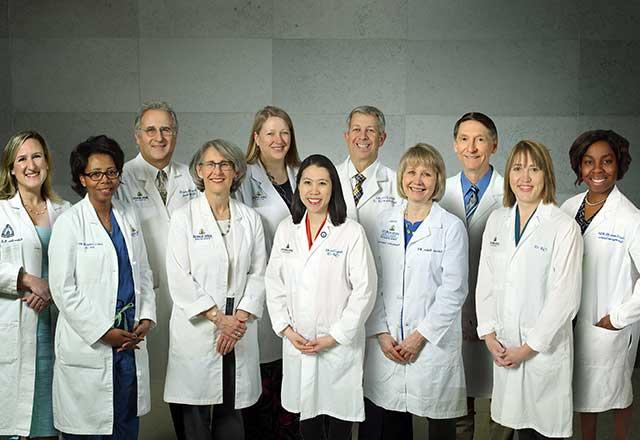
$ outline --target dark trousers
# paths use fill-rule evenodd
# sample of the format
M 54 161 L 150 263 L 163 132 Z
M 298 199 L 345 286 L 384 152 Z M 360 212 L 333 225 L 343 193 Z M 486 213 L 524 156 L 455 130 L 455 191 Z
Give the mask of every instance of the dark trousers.
M 235 350 L 231 352 L 223 357 L 223 403 L 214 405 L 197 405 L 175 404 L 180 413 L 184 430 L 184 438 L 188 440 L 245 440 L 242 410 L 235 410 Z M 225 314 L 229 315 L 233 313 L 233 298 L 227 298 Z
M 353 422 L 341 420 L 327 415 L 320 415 L 313 418 L 300 421 L 300 429 L 303 440 L 350 440 L 351 438 L 352 428 Z
M 138 438 L 139 426 L 139 419 L 137 416 L 137 384 L 135 358 L 133 350 L 128 350 L 119 353 L 113 349 L 113 392 L 114 414 L 114 422 L 112 435 L 81 435 L 62 433 L 63 440 L 134 440 Z
M 518 440 L 546 440 L 550 439 L 550 438 L 543 435 L 532 429 L 519 429 L 521 430 L 516 430 Z
M 242 410 L 245 427 L 246 440 L 297 440 L 301 439 L 299 420 L 299 415 L 291 413 L 282 408 L 281 401 L 282 371 L 282 359 L 260 365 L 262 392 L 258 402 L 252 406 Z
M 402 412 L 387 410 L 376 405 L 368 399 L 365 398 L 365 421 L 359 424 L 359 440 L 382 440 L 413 439 L 412 413 Z M 427 418 L 428 422 L 428 431 L 429 439 L 455 440 L 456 436 L 455 419 L 437 419 Z

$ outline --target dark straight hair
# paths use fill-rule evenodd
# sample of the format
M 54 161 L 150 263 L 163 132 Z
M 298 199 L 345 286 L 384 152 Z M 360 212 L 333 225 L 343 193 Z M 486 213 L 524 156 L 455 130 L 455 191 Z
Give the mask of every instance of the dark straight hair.
M 328 210 L 332 223 L 337 226 L 345 222 L 347 215 L 347 210 L 338 174 L 334 165 L 325 155 L 314 154 L 304 159 L 299 169 L 296 180 L 296 190 L 293 199 L 291 210 L 294 224 L 299 224 L 304 216 L 306 209 L 300 197 L 299 189 L 301 178 L 305 169 L 310 166 L 315 166 L 325 168 L 328 172 L 330 177 L 332 188 L 331 197 L 329 201 Z

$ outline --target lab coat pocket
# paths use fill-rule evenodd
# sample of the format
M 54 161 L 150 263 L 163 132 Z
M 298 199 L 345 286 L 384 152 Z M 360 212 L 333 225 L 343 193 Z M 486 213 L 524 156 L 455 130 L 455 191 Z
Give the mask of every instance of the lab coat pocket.
M 2 340 L 0 352 L 0 364 L 5 363 L 11 363 L 17 360 L 18 354 L 18 322 L 0 322 L 0 336 Z
M 631 336 L 630 327 L 615 331 L 602 328 L 594 325 L 583 324 L 576 327 L 576 350 L 575 354 L 576 362 L 586 365 L 608 369 L 619 368 L 625 365 L 627 356 L 628 348 L 631 344 Z
M 106 367 L 105 357 L 100 353 L 96 351 L 92 352 L 85 350 L 84 347 L 78 347 L 77 350 L 58 349 L 56 356 L 61 365 L 69 367 L 74 367 L 92 369 L 102 369 Z
M 189 320 L 184 314 L 177 314 L 175 308 L 170 321 L 170 350 L 180 357 L 187 358 L 199 358 L 212 356 L 215 352 L 216 339 L 218 335 L 214 325 L 206 319 L 202 318 L 197 318 Z
M 398 364 L 392 361 L 385 356 L 376 337 L 367 338 L 367 344 L 365 368 L 365 376 L 374 385 L 379 385 L 388 382 L 393 376 Z

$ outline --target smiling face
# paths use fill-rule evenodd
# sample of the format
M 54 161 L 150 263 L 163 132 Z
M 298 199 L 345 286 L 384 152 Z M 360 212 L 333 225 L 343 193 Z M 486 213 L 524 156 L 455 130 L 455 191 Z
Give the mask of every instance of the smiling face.
M 309 165 L 303 172 L 298 186 L 300 198 L 307 210 L 308 214 L 313 214 L 326 215 L 331 197 L 332 191 L 332 185 L 329 172 L 326 168 L 313 165 Z
M 360 163 L 363 166 L 357 169 L 362 171 L 376 160 L 378 156 L 378 150 L 383 144 L 386 138 L 386 134 L 379 131 L 378 119 L 375 116 L 361 113 L 353 113 L 348 130 L 344 135 L 345 140 L 347 144 L 351 160 L 357 168 Z
M 212 147 L 208 147 L 204 152 L 200 163 L 196 168 L 197 174 L 203 181 L 205 194 L 216 195 L 222 195 L 229 196 L 233 182 L 237 175 L 233 167 L 233 163 L 227 160 L 219 151 Z
M 519 205 L 536 205 L 542 200 L 544 189 L 544 173 L 542 169 L 532 161 L 529 154 L 519 154 L 515 159 L 509 171 L 509 179 L 510 187 L 514 194 Z
M 497 142 L 492 135 L 489 129 L 479 122 L 475 120 L 469 120 L 460 124 L 454 143 L 454 150 L 463 167 L 465 174 L 475 174 L 481 177 L 489 170 L 491 155 L 495 153 L 497 149 Z
M 259 132 L 254 133 L 254 141 L 260 150 L 260 159 L 264 162 L 272 162 L 277 161 L 284 162 L 286 155 L 290 148 L 291 130 L 285 121 L 279 117 L 269 117 L 263 124 Z
M 175 126 L 170 114 L 164 110 L 154 109 L 145 111 L 140 121 L 140 128 L 135 131 L 135 138 L 141 154 L 144 159 L 149 163 L 159 169 L 165 168 L 169 163 L 176 145 L 177 135 L 175 132 Z
M 40 192 L 43 184 L 48 174 L 48 167 L 43 147 L 38 140 L 31 138 L 23 142 L 21 146 L 18 148 L 11 172 L 15 178 L 18 189 L 22 191 L 31 191 Z
M 402 176 L 402 188 L 406 196 L 409 203 L 424 205 L 431 203 L 433 198 L 435 189 L 437 182 L 437 173 L 433 168 L 421 163 L 416 163 L 407 165 Z
M 581 179 L 587 186 L 591 194 L 608 194 L 612 189 L 617 181 L 618 169 L 616 157 L 614 152 L 607 141 L 601 140 L 590 145 L 583 157 L 580 165 Z
M 119 177 L 110 178 L 105 174 L 97 181 L 92 180 L 89 175 L 96 172 L 109 173 L 119 173 L 113 159 L 109 154 L 99 153 L 90 155 L 85 169 L 84 174 L 79 176 L 80 183 L 86 188 L 88 197 L 94 206 L 99 205 L 110 204 L 113 195 L 117 189 L 120 182 Z

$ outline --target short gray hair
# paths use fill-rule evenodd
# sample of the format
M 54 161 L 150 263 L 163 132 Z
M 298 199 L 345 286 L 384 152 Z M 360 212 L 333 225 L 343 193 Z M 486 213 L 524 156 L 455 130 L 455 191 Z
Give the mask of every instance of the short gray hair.
M 220 139 L 216 139 L 205 142 L 194 154 L 189 165 L 190 173 L 195 184 L 199 191 L 204 192 L 204 180 L 198 176 L 197 167 L 201 164 L 204 154 L 209 148 L 213 148 L 225 158 L 223 159 L 232 163 L 236 174 L 230 190 L 231 193 L 235 192 L 239 187 L 243 180 L 246 174 L 247 168 L 245 157 L 243 152 L 233 143 Z
M 173 122 L 174 127 L 176 134 L 178 131 L 178 121 L 177 116 L 175 112 L 169 104 L 163 101 L 148 101 L 143 104 L 135 118 L 134 127 L 137 130 L 141 128 L 140 124 L 143 116 L 146 111 L 151 110 L 159 110 L 167 112 L 170 116 Z
M 377 119 L 378 124 L 378 132 L 381 134 L 386 133 L 385 129 L 386 125 L 385 117 L 381 110 L 373 106 L 368 106 L 359 106 L 353 109 L 349 114 L 347 120 L 347 131 L 349 130 L 351 121 L 354 114 L 363 114 L 373 116 Z

